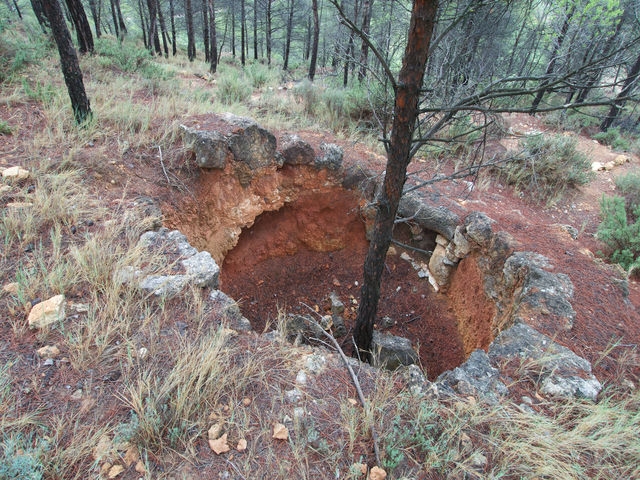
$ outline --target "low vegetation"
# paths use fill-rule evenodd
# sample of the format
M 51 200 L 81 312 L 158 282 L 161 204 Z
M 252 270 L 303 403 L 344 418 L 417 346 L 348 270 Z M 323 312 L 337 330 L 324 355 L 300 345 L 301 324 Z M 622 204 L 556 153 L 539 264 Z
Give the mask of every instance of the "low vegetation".
M 603 196 L 601 202 L 601 210 L 602 222 L 598 229 L 598 237 L 607 247 L 606 255 L 612 262 L 620 264 L 626 271 L 637 270 L 640 264 L 640 172 L 635 171 L 619 177 L 615 180 L 616 188 L 623 196 Z
M 502 170 L 504 181 L 533 201 L 550 205 L 558 201 L 567 190 L 586 184 L 592 178 L 591 163 L 586 156 L 576 150 L 576 139 L 562 135 L 550 136 L 541 134 L 529 136 L 521 142 L 521 152 L 514 160 L 507 163 Z
M 132 212 L 126 196 L 128 175 L 138 174 L 122 159 L 134 158 L 142 165 L 160 161 L 158 150 L 172 163 L 177 126 L 184 117 L 216 111 L 246 112 L 249 103 L 264 124 L 291 127 L 320 125 L 346 136 L 369 135 L 374 122 L 372 103 L 383 101 L 360 88 L 348 90 L 301 83 L 293 88 L 294 106 L 278 89 L 279 75 L 257 63 L 239 75 L 237 65 L 224 64 L 213 82 L 204 63 L 190 65 L 197 77 L 178 59 L 151 59 L 141 47 L 107 38 L 98 43 L 96 56 L 82 59 L 95 116 L 83 129 L 74 125 L 61 83 L 51 50 L 35 50 L 17 64 L 6 61 L 7 35 L 2 37 L 0 88 L 8 106 L 36 105 L 38 128 L 25 131 L 18 122 L 0 123 L 0 133 L 21 141 L 19 161 L 32 172 L 30 179 L 3 183 L 0 217 L 0 286 L 13 284 L 13 290 L 0 292 L 0 356 L 0 479 L 78 479 L 117 476 L 117 466 L 140 478 L 184 478 L 225 471 L 233 478 L 364 478 L 361 464 L 372 458 L 371 426 L 379 433 L 382 466 L 396 479 L 438 474 L 455 478 L 519 478 L 580 479 L 639 478 L 640 392 L 611 386 L 599 402 L 545 403 L 538 414 L 509 403 L 488 406 L 469 399 L 435 400 L 409 392 L 401 375 L 362 370 L 368 403 L 354 404 L 355 390 L 337 358 L 317 377 L 296 409 L 284 394 L 295 387 L 302 360 L 314 352 L 254 335 L 240 335 L 211 320 L 200 291 L 189 292 L 180 302 L 156 300 L 117 280 L 113 273 L 127 265 L 151 273 L 162 267 L 160 259 L 136 246 L 145 218 Z M 503 174 L 514 187 L 540 201 L 556 198 L 567 188 L 589 181 L 588 167 L 568 138 L 539 136 L 526 139 L 521 160 L 510 165 Z M 26 328 L 25 316 L 34 301 L 64 292 L 72 306 L 64 323 L 34 332 Z M 640 180 L 620 179 L 624 217 L 637 221 Z M 209 449 L 208 436 L 212 426 L 223 432 L 233 454 L 218 457 Z M 62 353 L 49 367 L 33 352 L 43 345 L 56 345 Z M 281 423 L 289 428 L 288 437 L 273 439 L 273 426 Z M 124 191 L 122 199 L 109 193 L 112 184 Z M 177 320 L 187 325 L 186 333 L 176 328 Z M 114 175 L 120 166 L 127 174 Z M 627 373 L 622 364 L 620 379 Z

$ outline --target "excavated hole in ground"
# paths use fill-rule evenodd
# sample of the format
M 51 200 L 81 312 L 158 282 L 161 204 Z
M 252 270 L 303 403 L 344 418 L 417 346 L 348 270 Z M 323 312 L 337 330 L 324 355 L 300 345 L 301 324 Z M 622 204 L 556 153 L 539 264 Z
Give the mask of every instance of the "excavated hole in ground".
M 340 340 L 347 351 L 351 350 L 351 332 L 356 316 L 364 260 L 368 246 L 364 225 L 359 213 L 358 195 L 336 186 L 329 191 L 301 193 L 297 199 L 276 211 L 265 212 L 258 216 L 252 226 L 243 230 L 236 246 L 226 254 L 221 268 L 220 288 L 239 302 L 242 312 L 259 332 L 274 326 L 279 312 L 310 314 L 307 305 L 323 315 L 331 313 L 329 295 L 334 291 L 345 305 L 345 318 L 348 334 Z M 411 265 L 400 257 L 400 248 L 395 248 L 396 253 L 388 255 L 382 282 L 378 319 L 389 316 L 395 324 L 381 331 L 408 338 L 419 348 L 420 360 L 430 379 L 460 365 L 474 348 L 489 346 L 489 321 L 468 329 L 468 323 L 477 308 L 476 302 L 468 300 L 460 289 L 469 290 L 469 281 L 478 281 L 476 291 L 482 299 L 481 278 L 466 271 L 463 278 L 454 282 L 448 295 L 436 294 L 426 279 L 420 279 Z M 412 233 L 402 225 L 395 234 L 403 242 L 411 241 Z M 464 318 L 462 332 L 457 317 L 461 314 Z M 435 238 L 435 232 L 423 232 L 422 238 L 431 234 Z M 453 298 L 460 305 L 451 305 Z
M 259 213 L 248 228 L 243 228 L 235 246 L 228 251 L 215 254 L 212 242 L 198 239 L 220 239 L 214 227 L 230 208 L 229 203 L 219 201 L 221 191 L 234 205 L 266 197 L 253 196 L 222 173 L 203 178 L 204 186 L 198 199 L 200 218 L 178 226 L 199 248 L 211 250 L 221 265 L 220 289 L 237 301 L 243 314 L 258 332 L 274 327 L 280 312 L 304 314 L 310 313 L 307 305 L 322 315 L 331 313 L 329 296 L 334 291 L 345 305 L 344 316 L 348 334 L 339 340 L 346 351 L 351 351 L 351 335 L 356 315 L 363 272 L 363 265 L 368 246 L 364 222 L 360 214 L 361 193 L 343 188 L 336 180 L 332 185 L 323 175 L 296 172 L 294 168 L 283 172 L 281 180 L 264 182 L 282 191 L 284 185 L 296 184 L 295 193 L 280 209 Z M 419 351 L 421 363 L 429 378 L 434 379 L 441 373 L 459 366 L 475 348 L 487 348 L 490 342 L 492 309 L 486 307 L 487 301 L 482 288 L 482 277 L 473 259 L 461 261 L 448 294 L 436 293 L 426 279 L 420 279 L 410 263 L 400 258 L 403 249 L 395 246 L 387 257 L 382 283 L 378 319 L 388 316 L 394 321 L 391 328 L 376 327 L 383 332 L 408 338 Z M 414 225 L 399 224 L 393 236 L 401 242 L 422 248 L 434 243 L 435 232 L 421 231 Z M 408 251 L 415 260 L 425 263 L 429 260 L 414 251 Z

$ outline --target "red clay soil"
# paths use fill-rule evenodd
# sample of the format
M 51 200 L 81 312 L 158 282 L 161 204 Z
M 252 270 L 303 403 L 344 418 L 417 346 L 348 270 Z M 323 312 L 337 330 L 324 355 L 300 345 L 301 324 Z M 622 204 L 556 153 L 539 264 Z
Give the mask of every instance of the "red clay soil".
M 551 207 L 537 205 L 511 189 L 496 182 L 484 182 L 469 192 L 467 183 L 462 181 L 436 184 L 421 192 L 463 217 L 473 211 L 483 211 L 497 222 L 493 229 L 506 231 L 516 239 L 521 251 L 535 251 L 550 258 L 554 271 L 568 274 L 576 288 L 572 304 L 577 313 L 574 328 L 555 339 L 594 363 L 596 375 L 605 380 L 616 375 L 618 362 L 635 365 L 637 374 L 639 361 L 636 351 L 640 338 L 640 287 L 631 279 L 627 297 L 617 280 L 622 276 L 616 267 L 608 265 L 595 255 L 604 247 L 594 238 L 599 222 L 599 201 L 602 195 L 613 192 L 613 177 L 639 167 L 639 159 L 633 156 L 630 162 L 609 172 L 599 172 L 590 184 Z M 328 252 L 311 251 L 297 235 L 301 220 L 287 206 L 280 212 L 262 214 L 254 227 L 243 232 L 238 247 L 228 254 L 222 267 L 221 288 L 241 303 L 241 308 L 259 331 L 267 321 L 276 319 L 278 307 L 287 307 L 288 311 L 305 312 L 303 303 L 325 312 L 329 292 L 336 291 L 346 304 L 358 298 L 366 244 L 352 205 L 337 202 L 334 210 L 313 213 L 314 223 L 327 216 L 323 229 L 331 232 L 331 223 L 341 216 L 355 220 L 348 226 L 347 249 Z M 492 308 L 480 290 L 479 273 L 462 263 L 448 297 L 434 293 L 425 281 L 419 280 L 411 267 L 397 256 L 389 255 L 384 279 L 378 318 L 388 315 L 396 322 L 390 333 L 406 336 L 419 346 L 421 360 L 431 378 L 456 365 L 475 347 L 486 348 L 489 341 L 484 327 L 492 313 Z M 384 170 L 385 158 L 366 149 L 362 144 L 337 140 L 327 132 L 296 132 L 317 150 L 321 142 L 334 142 L 344 147 L 344 167 L 359 165 L 378 173 Z M 410 167 L 410 183 L 430 178 L 439 173 L 450 171 L 452 162 L 434 166 L 418 159 Z M 617 154 L 586 137 L 576 135 L 578 146 L 593 161 L 608 162 Z M 524 132 L 549 130 L 538 119 L 523 115 L 508 118 L 506 122 Z M 189 124 L 215 127 L 217 120 L 198 117 Z M 581 232 L 575 241 L 560 225 L 571 225 Z M 514 148 L 516 140 L 507 140 L 493 148 Z M 346 319 L 352 320 L 357 306 L 354 302 Z M 458 333 L 458 318 L 467 327 Z M 300 208 L 303 211 L 316 203 L 312 200 Z M 175 208 L 181 202 L 174 197 L 171 201 Z M 287 132 L 274 132 L 277 137 Z

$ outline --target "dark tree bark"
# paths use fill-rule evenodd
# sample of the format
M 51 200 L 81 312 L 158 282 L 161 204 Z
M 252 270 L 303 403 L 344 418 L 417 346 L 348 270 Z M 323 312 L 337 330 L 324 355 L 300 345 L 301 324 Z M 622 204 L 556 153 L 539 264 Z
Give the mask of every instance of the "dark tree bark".
M 343 74 L 343 87 L 347 87 L 348 83 L 349 71 L 352 61 L 353 54 L 354 50 L 355 31 L 350 31 L 345 57 L 345 60 Z M 356 22 L 359 15 L 359 4 L 358 0 L 354 0 L 354 10 L 353 21 Z
M 119 27 L 119 38 L 121 42 L 127 33 L 127 29 L 122 12 L 120 4 L 120 0 L 113 0 L 115 5 L 115 9 Z
M 37 19 L 39 24 L 45 34 L 49 26 L 49 22 L 44 11 L 42 0 L 30 0 L 32 8 Z
M 318 51 L 318 47 L 320 28 L 320 24 L 318 10 L 318 0 L 312 0 L 312 12 L 314 29 L 313 32 L 313 43 L 311 51 L 311 58 L 308 77 L 309 77 L 309 80 L 313 82 L 315 76 Z
M 188 57 L 189 61 L 194 61 L 196 57 L 195 35 L 194 30 L 193 19 L 193 15 L 192 4 L 191 0 L 185 0 L 185 11 L 187 30 L 188 45 L 187 49 Z
M 58 0 L 42 0 L 42 7 L 51 27 L 58 49 L 60 57 L 62 71 L 70 98 L 74 115 L 75 121 L 80 124 L 91 118 L 92 113 L 90 107 L 90 103 L 85 91 L 82 73 L 80 69 L 78 58 Z
M 159 38 L 158 31 L 158 0 L 147 0 L 147 4 L 149 13 L 148 34 L 149 46 L 149 50 L 153 50 L 158 55 L 162 55 L 162 51 Z
M 235 18 L 235 7 L 236 3 L 234 0 L 231 5 L 231 38 L 232 56 L 235 60 L 236 56 L 236 38 L 235 29 L 236 25 Z
M 174 57 L 177 53 L 176 31 L 175 24 L 175 11 L 174 0 L 169 0 L 170 14 L 171 33 L 172 45 L 172 54 Z
M 101 29 L 100 25 L 101 17 L 101 7 L 102 3 L 101 0 L 89 0 L 89 5 L 94 24 L 94 28 L 96 33 L 96 37 L 99 38 L 101 37 Z
M 575 2 L 567 14 L 564 21 L 559 35 L 556 40 L 547 69 L 545 73 L 546 76 L 551 76 L 554 71 L 558 53 L 560 50 L 563 44 L 569 29 L 570 23 L 576 8 L 576 4 Z M 531 116 L 535 113 L 546 92 L 546 88 L 541 88 L 538 92 L 532 104 L 530 111 Z
M 364 35 L 369 36 L 372 10 L 373 0 L 364 0 L 362 12 L 363 17 L 361 30 Z M 368 62 L 369 47 L 367 42 L 363 40 L 361 45 L 360 62 L 360 68 L 358 74 L 358 78 L 361 82 L 365 78 Z
M 257 4 L 257 0 L 253 0 L 253 44 L 254 56 L 254 60 L 258 60 L 258 24 L 257 20 L 258 16 Z
M 628 96 L 636 85 L 637 80 L 640 75 L 640 55 L 639 55 L 624 82 L 623 87 L 619 94 L 617 96 L 615 102 L 611 107 L 607 115 L 602 122 L 600 126 L 601 131 L 605 131 L 609 129 L 618 116 L 624 105 L 626 97 Z
M 272 0 L 267 0 L 266 11 L 266 21 L 265 38 L 267 57 L 267 63 L 270 67 L 272 58 L 272 19 L 271 10 Z
M 283 67 L 283 71 L 287 71 L 289 66 L 289 59 L 291 43 L 291 39 L 293 26 L 293 18 L 295 2 L 294 0 L 289 0 L 288 5 L 288 10 L 286 32 L 285 47 L 284 54 Z
M 203 30 L 203 41 L 205 57 L 205 62 L 210 62 L 210 49 L 209 26 L 209 10 L 207 2 L 203 0 L 202 5 Z
M 162 10 L 160 0 L 157 0 L 157 7 L 158 17 L 162 39 L 163 47 L 165 58 L 168 58 L 169 51 L 168 48 L 168 35 L 166 27 L 166 24 Z
M 142 0 L 138 0 L 138 10 L 141 23 L 142 34 L 143 36 L 143 41 L 145 48 L 149 49 L 151 48 L 149 39 L 147 37 L 147 33 L 148 29 L 144 7 Z M 114 26 L 118 25 L 117 24 L 117 20 L 115 17 L 115 13 L 114 0 L 110 0 L 112 1 L 112 12 L 114 16 Z M 119 35 L 117 31 L 117 35 Z
M 218 61 L 217 44 L 216 20 L 215 13 L 215 0 L 208 0 L 209 9 L 210 25 L 210 73 L 216 73 Z
M 412 138 L 418 116 L 418 102 L 423 80 L 438 4 L 438 0 L 414 0 L 406 47 L 395 93 L 395 105 L 392 131 L 390 139 L 386 169 L 382 190 L 377 201 L 377 211 L 372 238 L 364 266 L 364 277 L 354 335 L 354 338 L 360 358 L 371 359 L 371 344 L 374 324 L 379 300 L 381 279 L 386 255 L 391 242 L 395 218 L 405 182 L 407 167 L 411 159 Z
M 94 49 L 94 44 L 93 37 L 88 19 L 87 18 L 84 8 L 80 0 L 66 0 L 66 4 L 69 10 L 76 32 L 80 53 L 93 53 Z
M 240 4 L 241 8 L 241 65 L 245 67 L 246 59 L 246 17 L 245 4 L 245 0 L 241 0 Z

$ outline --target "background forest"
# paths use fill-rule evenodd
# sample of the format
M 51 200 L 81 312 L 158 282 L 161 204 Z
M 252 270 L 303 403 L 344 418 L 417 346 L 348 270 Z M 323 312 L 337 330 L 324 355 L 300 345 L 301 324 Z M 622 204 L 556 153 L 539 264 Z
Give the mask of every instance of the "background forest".
M 0 167 L 26 166 L 24 178 L 2 180 L 0 194 L 0 479 L 161 478 L 334 478 L 347 479 L 488 478 L 619 479 L 640 478 L 640 402 L 638 345 L 612 337 L 602 345 L 584 347 L 604 388 L 597 401 L 540 397 L 536 376 L 542 365 L 523 363 L 516 369 L 529 375 L 508 385 L 515 394 L 491 406 L 473 397 L 440 397 L 411 388 L 403 372 L 381 372 L 362 366 L 358 373 L 367 400 L 359 405 L 355 388 L 339 357 L 254 334 L 240 335 L 213 323 L 201 291 L 190 291 L 178 300 L 157 300 L 115 277 L 113 272 L 135 267 L 154 274 L 167 267 L 165 258 L 138 247 L 149 218 L 138 213 L 137 185 L 151 185 L 167 203 L 188 195 L 197 169 L 184 158 L 179 127 L 187 118 L 226 112 L 253 117 L 268 129 L 294 132 L 305 129 L 367 151 L 366 158 L 383 158 L 390 148 L 395 95 L 407 43 L 413 1 L 400 0 L 2 0 L 0 8 Z M 608 145 L 618 153 L 639 154 L 640 0 L 442 0 L 438 5 L 408 158 L 437 180 L 443 177 L 475 181 L 477 187 L 500 185 L 500 193 L 552 212 L 567 194 L 593 180 L 591 161 L 577 151 L 574 136 Z M 640 175 L 633 171 L 614 180 L 616 196 L 601 199 L 602 223 L 596 235 L 601 257 L 623 265 L 622 284 L 640 268 Z M 59 293 L 67 296 L 67 317 L 57 326 L 34 330 L 25 322 L 32 306 Z M 520 132 L 512 119 L 529 117 L 558 135 Z M 513 135 L 514 153 L 506 158 L 491 147 Z M 303 389 L 303 412 L 295 408 L 285 392 Z M 284 335 L 285 325 L 280 317 L 272 326 Z M 616 312 L 633 308 L 626 297 Z M 299 372 L 307 372 L 312 380 L 302 385 Z

